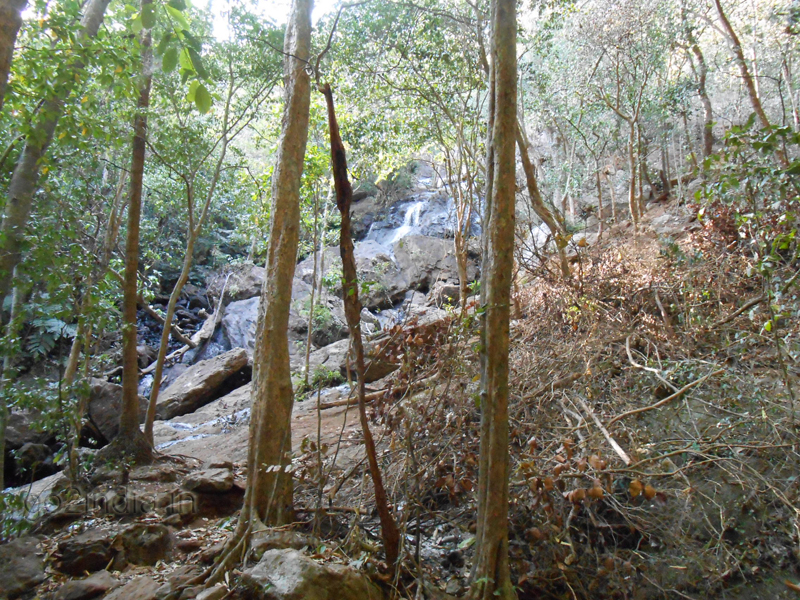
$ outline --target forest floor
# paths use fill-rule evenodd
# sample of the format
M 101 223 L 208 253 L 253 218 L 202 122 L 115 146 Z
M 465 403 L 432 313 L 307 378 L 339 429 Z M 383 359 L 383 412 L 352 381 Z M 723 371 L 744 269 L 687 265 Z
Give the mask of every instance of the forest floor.
M 800 303 L 791 290 L 781 298 L 783 318 L 770 321 L 774 306 L 761 300 L 738 314 L 737 309 L 764 294 L 763 278 L 753 274 L 752 254 L 723 212 L 708 211 L 704 222 L 697 222 L 692 208 L 673 204 L 651 207 L 637 235 L 625 223 L 611 228 L 593 245 L 574 248 L 574 280 L 565 283 L 542 267 L 535 273 L 518 272 L 513 305 L 510 395 L 511 459 L 510 547 L 513 581 L 521 598 L 587 599 L 592 598 L 795 598 L 800 590 L 800 469 L 794 396 L 800 371 Z M 411 598 L 420 582 L 457 597 L 466 591 L 472 552 L 479 445 L 478 374 L 479 327 L 472 309 L 463 321 L 454 317 L 416 330 L 412 324 L 397 329 L 385 351 L 403 357 L 403 368 L 374 386 L 371 414 L 387 487 L 403 533 L 407 560 L 396 584 Z M 353 408 L 340 398 L 323 412 L 322 447 L 318 448 L 316 399 L 313 395 L 300 403 L 295 421 L 297 532 L 310 540 L 314 558 L 359 566 L 380 576 L 379 529 Z M 182 520 L 172 518 L 181 553 L 152 567 L 129 567 L 119 575 L 125 580 L 146 573 L 161 583 L 187 564 L 201 565 L 231 530 L 238 494 L 229 503 Z M 161 465 L 130 475 L 130 484 L 153 496 L 175 487 L 172 482 L 218 457 L 198 456 L 177 444 L 166 448 Z M 119 518 L 92 514 L 65 527 L 50 520 L 44 528 L 51 548 L 87 527 L 119 528 Z M 229 457 L 241 492 L 245 436 L 237 435 Z M 44 597 L 66 578 L 48 566 L 51 577 L 38 591 Z M 314 522 L 320 487 L 325 516 Z M 798 266 L 786 264 L 775 268 L 791 274 Z M 158 520 L 153 514 L 125 519 Z M 236 598 L 236 572 L 230 582 Z

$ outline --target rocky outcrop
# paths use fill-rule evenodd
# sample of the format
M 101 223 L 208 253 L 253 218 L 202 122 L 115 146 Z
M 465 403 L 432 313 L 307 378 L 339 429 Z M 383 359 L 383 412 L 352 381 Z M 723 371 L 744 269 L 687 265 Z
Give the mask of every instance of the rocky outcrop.
M 30 591 L 45 580 L 44 555 L 38 556 L 38 545 L 43 538 L 36 536 L 25 536 L 0 546 L 0 588 L 0 597 L 4 598 L 15 599 Z
M 351 568 L 340 565 L 322 566 L 295 549 L 267 550 L 257 565 L 242 572 L 242 584 L 252 598 L 267 600 L 379 600 L 384 598 L 383 592 L 363 574 Z
M 342 380 L 347 378 L 349 339 L 345 339 L 312 352 L 309 357 L 309 372 L 315 377 L 322 379 L 334 379 L 337 373 Z M 365 346 L 365 355 L 367 370 L 365 376 L 365 382 L 370 383 L 383 378 L 397 369 L 400 365 L 382 357 L 379 344 L 374 344 L 367 342 Z M 353 362 L 350 367 L 355 377 L 355 366 Z
M 116 589 L 106 596 L 104 600 L 157 600 L 156 592 L 160 587 L 159 583 L 149 577 L 144 576 L 133 580 L 122 587 Z
M 158 561 L 167 558 L 173 546 L 172 536 L 167 526 L 156 524 L 135 523 L 121 532 L 115 541 L 114 546 L 122 549 L 126 561 L 133 564 L 142 565 L 155 565 Z
M 68 581 L 59 588 L 54 597 L 54 600 L 88 600 L 101 596 L 110 590 L 116 587 L 120 584 L 118 580 L 111 575 L 108 571 L 104 570 L 95 573 L 84 579 Z
M 225 301 L 239 301 L 260 295 L 261 290 L 265 277 L 265 268 L 249 263 L 232 267 L 214 275 L 209 281 L 207 287 L 207 293 L 210 298 L 216 301 L 225 288 Z
M 119 424 L 119 417 L 121 410 L 122 387 L 104 380 L 93 378 L 90 383 L 90 397 L 87 410 L 87 421 L 82 432 L 84 438 L 95 438 L 102 442 L 108 443 L 117 436 Z M 146 398 L 139 396 L 140 423 L 144 421 L 148 402 Z
M 201 493 L 225 493 L 231 490 L 234 484 L 234 476 L 231 468 L 209 468 L 201 471 L 191 473 L 183 482 L 182 487 L 186 490 Z
M 418 289 L 427 291 L 435 282 L 440 281 L 457 284 L 459 282 L 458 267 L 453 244 L 450 240 L 441 239 L 418 235 L 410 235 L 403 238 L 394 244 L 394 252 L 399 269 L 408 280 L 408 289 Z M 469 281 L 473 281 L 478 277 L 477 260 L 473 256 L 468 265 L 467 273 Z
M 58 552 L 60 556 L 55 565 L 58 570 L 69 575 L 79 576 L 86 572 L 93 572 L 105 569 L 116 556 L 116 552 L 113 548 L 113 535 L 109 532 L 97 529 L 93 529 L 62 541 L 58 545 Z
M 242 372 L 247 368 L 248 356 L 243 348 L 236 348 L 213 358 L 202 361 L 192 366 L 179 376 L 175 382 L 160 395 L 156 410 L 157 418 L 165 420 L 192 412 L 246 382 L 246 378 Z

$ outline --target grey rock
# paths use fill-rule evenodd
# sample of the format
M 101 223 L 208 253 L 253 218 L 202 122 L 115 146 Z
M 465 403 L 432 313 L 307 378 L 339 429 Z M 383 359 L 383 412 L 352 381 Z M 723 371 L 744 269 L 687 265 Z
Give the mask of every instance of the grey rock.
M 119 585 L 119 581 L 115 578 L 106 570 L 101 570 L 84 579 L 67 581 L 56 593 L 53 600 L 89 600 L 102 595 Z
M 234 484 L 234 475 L 231 469 L 227 468 L 210 468 L 201 471 L 192 473 L 186 477 L 183 483 L 183 488 L 186 490 L 201 493 L 224 493 L 230 491 Z
M 77 576 L 87 572 L 94 572 L 103 569 L 115 558 L 116 552 L 113 548 L 113 536 L 108 532 L 97 529 L 92 529 L 76 536 L 62 541 L 58 545 L 58 551 L 60 558 L 55 565 L 58 570 L 64 573 Z
M 242 348 L 236 348 L 225 353 L 208 360 L 201 361 L 188 369 L 168 388 L 160 395 L 156 410 L 157 418 L 167 420 L 177 416 L 193 412 L 218 397 L 225 384 L 247 366 L 248 358 L 247 354 Z
M 158 354 L 157 348 L 146 344 L 137 345 L 138 364 L 141 369 L 145 368 L 155 361 Z
M 225 302 L 243 300 L 255 297 L 260 294 L 265 276 L 265 268 L 251 264 L 242 264 L 227 269 L 211 277 L 208 284 L 207 293 L 210 298 L 216 301 L 225 287 Z
M 160 586 L 156 581 L 149 577 L 140 577 L 113 591 L 104 598 L 104 600 L 156 600 L 156 593 Z
M 230 303 L 226 308 L 222 320 L 222 330 L 231 348 L 244 350 L 247 359 L 252 365 L 256 336 L 256 328 L 260 298 L 256 297 L 250 299 Z M 299 342 L 305 340 L 305 334 L 307 323 L 293 309 L 290 313 L 289 332 L 289 351 L 291 357 L 299 354 Z
M 458 267 L 452 241 L 448 240 L 418 235 L 410 235 L 403 238 L 394 244 L 394 252 L 398 266 L 408 280 L 408 289 L 416 289 L 427 290 L 437 281 L 446 281 L 455 283 L 459 282 Z M 478 275 L 477 264 L 473 256 L 468 265 L 467 273 L 469 281 L 474 281 Z
M 218 584 L 199 593 L 196 597 L 197 600 L 220 600 L 226 596 L 228 592 L 228 590 L 224 585 Z
M 172 534 L 165 525 L 136 523 L 123 530 L 116 541 L 117 546 L 121 545 L 125 553 L 125 559 L 131 563 L 141 565 L 152 565 L 168 556 L 173 546 Z
M 296 550 L 268 550 L 255 566 L 243 572 L 241 580 L 244 587 L 252 596 L 267 600 L 378 600 L 384 598 L 383 592 L 364 575 L 353 569 L 339 565 L 325 566 L 317 563 Z
M 37 546 L 43 538 L 36 536 L 25 536 L 0 546 L 0 597 L 6 597 L 10 599 L 16 598 L 30 591 L 45 580 L 44 557 L 37 555 Z
M 82 432 L 85 437 L 95 437 L 102 441 L 109 442 L 115 438 L 118 432 L 119 422 L 119 416 L 121 409 L 122 387 L 104 380 L 93 378 L 90 382 L 90 396 L 87 411 L 87 422 Z M 140 422 L 144 421 L 148 402 L 146 398 L 139 396 L 139 408 Z

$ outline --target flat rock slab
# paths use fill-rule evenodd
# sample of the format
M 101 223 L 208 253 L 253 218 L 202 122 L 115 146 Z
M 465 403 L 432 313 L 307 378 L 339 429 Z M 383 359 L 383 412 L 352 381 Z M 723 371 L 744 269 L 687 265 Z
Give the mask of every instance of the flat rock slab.
M 165 421 L 156 421 L 154 425 L 154 437 L 156 448 L 164 453 L 194 457 L 206 463 L 227 461 L 240 464 L 246 463 L 248 446 L 251 397 L 251 384 L 247 384 L 193 413 Z M 354 407 L 339 406 L 322 411 L 322 442 L 330 446 L 337 441 L 346 412 L 347 423 L 345 428 L 343 448 L 352 445 L 351 438 L 360 438 L 358 422 L 358 410 Z M 292 425 L 293 451 L 299 451 L 303 438 L 316 439 L 316 395 L 309 399 L 294 404 Z M 344 400 L 348 395 L 347 385 L 323 390 L 321 398 L 322 404 Z M 338 463 L 342 466 L 346 462 L 342 460 Z
M 219 393 L 227 381 L 247 366 L 248 358 L 246 351 L 241 348 L 236 348 L 213 358 L 199 362 L 182 373 L 175 382 L 160 395 L 156 412 L 158 419 L 167 419 L 193 412 L 202 406 L 212 401 Z
M 98 529 L 92 529 L 58 543 L 58 551 L 60 558 L 56 563 L 56 567 L 59 571 L 75 576 L 79 576 L 86 572 L 94 572 L 104 569 L 116 555 L 116 551 L 112 548 L 113 542 L 113 537 L 111 533 Z
M 234 474 L 230 468 L 210 468 L 204 470 L 192 473 L 184 480 L 182 487 L 186 490 L 201 493 L 225 493 L 231 490 L 234 484 Z
M 54 600 L 88 600 L 101 596 L 110 590 L 120 585 L 119 581 L 111 575 L 108 571 L 102 570 L 84 579 L 67 581 L 54 595 Z
M 42 538 L 35 536 L 25 536 L 0 546 L 0 597 L 12 599 L 16 598 L 31 590 L 43 582 L 45 578 L 44 565 L 44 557 L 37 554 L 37 547 Z
M 351 568 L 340 565 L 327 566 L 317 563 L 300 552 L 290 549 L 267 551 L 257 565 L 243 572 L 242 577 L 242 585 L 255 597 L 266 600 L 381 600 L 384 596 L 380 589 L 376 586 L 363 574 Z
M 105 600 L 156 600 L 156 592 L 161 585 L 149 577 L 142 577 L 133 580 L 127 584 L 113 591 L 105 597 Z

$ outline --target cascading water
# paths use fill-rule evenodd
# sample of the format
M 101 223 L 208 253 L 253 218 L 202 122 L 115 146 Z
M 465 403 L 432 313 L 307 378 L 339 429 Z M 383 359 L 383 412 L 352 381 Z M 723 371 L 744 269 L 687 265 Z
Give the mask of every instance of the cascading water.
M 396 229 L 393 235 L 389 240 L 389 245 L 393 244 L 410 233 L 415 228 L 419 226 L 420 217 L 424 203 L 423 201 L 417 201 L 409 206 L 406 210 L 403 223 L 398 229 Z

